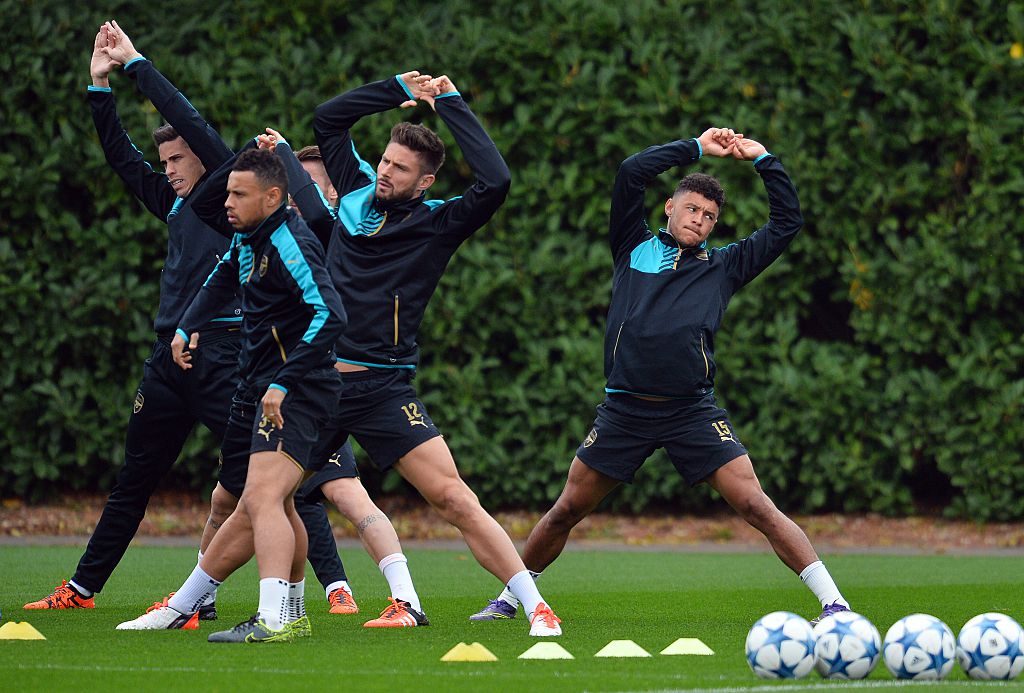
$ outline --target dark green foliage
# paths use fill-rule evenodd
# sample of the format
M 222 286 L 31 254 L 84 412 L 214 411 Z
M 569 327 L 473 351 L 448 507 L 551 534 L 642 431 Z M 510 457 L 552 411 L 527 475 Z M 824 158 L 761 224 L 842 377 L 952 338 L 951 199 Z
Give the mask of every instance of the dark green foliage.
M 514 172 L 513 193 L 494 220 L 458 252 L 431 305 L 420 337 L 425 353 L 418 386 L 471 484 L 490 503 L 544 507 L 557 495 L 576 444 L 585 436 L 602 392 L 602 336 L 611 263 L 604 242 L 609 192 L 618 161 L 644 147 L 726 124 L 757 138 L 782 157 L 801 191 L 807 226 L 783 258 L 735 299 L 718 340 L 719 390 L 770 494 L 786 509 L 907 512 L 923 507 L 983 519 L 1024 518 L 1021 403 L 1024 399 L 1024 246 L 1020 238 L 1024 195 L 1023 14 L 1017 4 L 994 2 L 717 3 L 678 2 L 377 2 L 363 3 L 124 3 L 108 11 L 233 145 L 272 124 L 297 145 L 309 143 L 314 105 L 347 88 L 411 68 L 449 74 L 487 125 Z M 105 16 L 51 1 L 2 3 L 9 32 L 0 59 L 4 79 L 0 260 L 0 297 L 4 298 L 0 491 L 37 495 L 49 489 L 106 487 L 116 471 L 133 390 L 149 342 L 165 233 L 108 171 L 94 136 L 84 96 L 93 34 Z M 716 235 L 722 244 L 748 233 L 766 218 L 763 189 L 748 163 L 705 159 L 700 168 L 722 178 L 729 199 Z M 613 502 L 620 507 L 699 511 L 713 507 L 707 490 L 689 491 L 659 456 Z M 111 76 L 123 119 L 141 149 L 154 154 L 147 134 L 161 119 L 121 75 Z M 421 120 L 452 140 L 427 107 L 366 119 L 354 132 L 364 157 L 374 162 L 395 119 Z M 207 436 L 190 443 L 177 482 L 209 484 L 215 445 Z M 454 146 L 433 195 L 457 195 L 471 175 Z M 650 195 L 653 225 L 673 180 L 667 175 Z

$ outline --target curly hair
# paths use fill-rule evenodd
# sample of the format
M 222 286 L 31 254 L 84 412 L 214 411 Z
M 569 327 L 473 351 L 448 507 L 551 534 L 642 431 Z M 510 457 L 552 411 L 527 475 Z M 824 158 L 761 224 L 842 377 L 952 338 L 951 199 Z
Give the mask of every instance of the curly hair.
M 278 187 L 284 196 L 287 196 L 288 188 L 287 172 L 280 158 L 270 150 L 262 149 L 250 149 L 240 153 L 231 171 L 240 172 L 250 171 L 254 173 L 257 180 L 263 188 Z
M 717 179 L 709 175 L 701 173 L 691 173 L 682 178 L 678 184 L 673 194 L 673 197 L 682 192 L 694 192 L 716 203 L 721 211 L 725 201 L 725 192 L 721 185 Z

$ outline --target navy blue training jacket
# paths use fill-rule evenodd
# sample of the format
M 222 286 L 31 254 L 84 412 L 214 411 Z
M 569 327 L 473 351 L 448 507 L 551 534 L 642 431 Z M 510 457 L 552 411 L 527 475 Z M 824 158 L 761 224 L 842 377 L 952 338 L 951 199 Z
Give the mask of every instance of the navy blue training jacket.
M 336 360 L 332 347 L 348 321 L 340 298 L 334 289 L 327 271 L 321 244 L 294 210 L 283 205 L 251 232 L 234 234 L 228 251 L 215 268 L 182 319 L 177 331 L 187 341 L 192 332 L 199 331 L 202 348 L 202 324 L 242 286 L 242 344 L 239 368 L 241 380 L 259 391 L 274 386 L 286 392 L 315 367 L 332 367 Z M 224 208 L 227 178 L 234 163 L 234 157 L 210 176 L 209 184 L 195 201 L 197 213 L 213 227 L 224 230 L 230 229 Z
M 314 113 L 314 131 L 327 172 L 340 197 L 335 230 L 327 246 L 330 274 L 348 312 L 350 323 L 335 347 L 339 360 L 357 365 L 415 369 L 420 351 L 415 338 L 427 305 L 447 265 L 460 244 L 490 219 L 506 198 L 511 182 L 510 171 L 490 138 L 457 91 L 435 98 L 436 112 L 450 129 L 476 179 L 461 196 L 445 201 L 427 199 L 423 196 L 391 204 L 375 199 L 375 169 L 359 158 L 348 130 L 363 116 L 393 109 L 411 97 L 398 77 L 358 87 L 319 106 Z M 325 205 L 308 208 L 299 202 L 304 216 L 314 227 L 316 215 L 333 214 Z
M 613 190 L 609 229 L 609 240 L 614 261 L 613 287 L 605 339 L 605 361 L 606 391 L 672 398 L 699 398 L 713 391 L 715 373 L 714 338 L 730 298 L 779 256 L 803 225 L 797 192 L 779 160 L 769 153 L 753 163 L 768 192 L 769 221 L 744 240 L 719 248 L 683 248 L 665 229 L 654 235 L 647 225 L 644 195 L 647 185 L 668 168 L 695 163 L 702 154 L 697 140 L 689 139 L 652 147 L 627 158 L 619 167 Z
M 230 236 L 221 235 L 200 220 L 192 209 L 191 201 L 204 183 L 206 178 L 198 182 L 188 198 L 179 198 L 163 173 L 154 170 L 128 136 L 119 118 L 112 89 L 90 86 L 87 90 L 93 118 L 108 163 L 149 211 L 168 225 L 167 255 L 161 272 L 159 305 L 153 327 L 158 335 L 169 337 L 173 333 L 186 309 L 219 259 L 227 250 Z M 210 172 L 232 156 L 231 150 L 177 89 L 147 59 L 141 58 L 128 63 L 124 72 L 136 82 L 140 91 L 187 142 Z M 236 297 L 235 301 L 226 303 L 217 315 L 211 316 L 213 325 L 236 326 L 241 320 L 240 300 Z

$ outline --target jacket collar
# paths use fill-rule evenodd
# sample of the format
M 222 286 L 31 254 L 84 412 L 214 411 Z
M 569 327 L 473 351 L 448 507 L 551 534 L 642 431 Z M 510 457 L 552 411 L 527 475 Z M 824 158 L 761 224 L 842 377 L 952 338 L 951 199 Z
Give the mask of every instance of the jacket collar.
M 697 253 L 708 248 L 708 239 L 701 241 L 699 246 L 688 246 L 684 247 L 680 246 L 674 235 L 664 228 L 659 228 L 657 231 L 657 239 L 670 248 L 677 248 L 684 252 L 688 251 L 692 253 Z
M 239 232 L 242 244 L 253 245 L 268 237 L 285 221 L 287 214 L 287 208 L 286 204 L 281 204 L 272 214 L 267 217 L 254 229 L 248 232 Z
M 374 210 L 383 213 L 393 214 L 403 212 L 411 212 L 425 200 L 425 192 L 417 196 L 408 199 L 396 201 L 387 201 L 379 199 L 375 195 L 372 205 Z

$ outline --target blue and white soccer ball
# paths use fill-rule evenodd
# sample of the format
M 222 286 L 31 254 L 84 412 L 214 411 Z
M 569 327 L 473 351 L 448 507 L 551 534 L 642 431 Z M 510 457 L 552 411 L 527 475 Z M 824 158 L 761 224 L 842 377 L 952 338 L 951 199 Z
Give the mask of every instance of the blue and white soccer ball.
M 881 639 L 877 629 L 866 617 L 850 611 L 843 611 L 828 616 L 820 621 L 813 629 L 816 637 L 815 654 L 815 668 L 822 677 L 830 679 L 862 679 L 869 675 L 879 662 L 881 650 Z
M 903 679 L 938 680 L 945 678 L 952 669 L 955 658 L 955 639 L 952 632 L 944 622 L 928 614 L 912 614 L 901 619 L 891 626 L 885 636 L 883 646 L 883 657 L 887 667 L 894 676 Z
M 799 679 L 807 675 L 814 667 L 814 655 L 815 637 L 811 627 L 807 620 L 793 613 L 782 611 L 777 611 L 768 614 L 757 621 L 750 630 L 746 639 L 746 656 L 749 666 L 759 677 L 769 679 Z
M 961 667 L 972 679 L 985 679 L 1010 680 L 1019 675 L 1024 668 L 1024 631 L 1019 623 L 1010 617 L 999 613 L 984 613 L 969 620 L 962 628 L 957 639 L 956 655 Z

